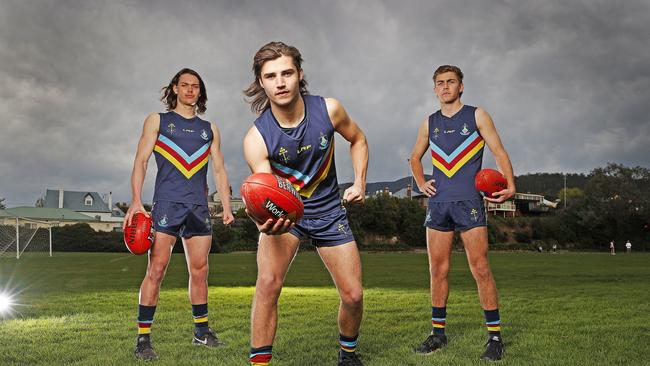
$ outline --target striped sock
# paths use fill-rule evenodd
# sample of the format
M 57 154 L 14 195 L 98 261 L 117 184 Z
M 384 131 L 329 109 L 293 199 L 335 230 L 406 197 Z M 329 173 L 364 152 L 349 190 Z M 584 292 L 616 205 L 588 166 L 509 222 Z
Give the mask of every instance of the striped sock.
M 432 307 L 432 320 L 431 318 L 432 326 L 432 334 L 436 334 L 443 335 L 445 334 L 446 314 L 446 307 Z
M 272 345 L 267 345 L 269 346 L 265 346 L 257 348 L 251 348 L 250 353 L 249 359 L 250 359 L 251 366 L 265 366 L 269 365 L 272 358 Z
M 138 314 L 137 318 L 138 326 L 138 335 L 149 335 L 151 332 L 151 327 L 153 322 L 154 314 L 157 306 L 148 306 L 139 304 L 138 309 Z
M 347 337 L 341 334 L 339 336 L 339 342 L 341 351 L 345 353 L 353 353 L 356 351 L 358 335 L 357 335 L 353 337 Z
M 485 316 L 487 329 L 490 337 L 495 336 L 501 337 L 500 317 L 498 308 L 493 310 L 484 310 L 484 314 Z
M 195 327 L 195 331 L 198 336 L 202 336 L 209 328 L 208 317 L 208 307 L 207 302 L 206 304 L 192 305 L 192 311 L 193 319 Z

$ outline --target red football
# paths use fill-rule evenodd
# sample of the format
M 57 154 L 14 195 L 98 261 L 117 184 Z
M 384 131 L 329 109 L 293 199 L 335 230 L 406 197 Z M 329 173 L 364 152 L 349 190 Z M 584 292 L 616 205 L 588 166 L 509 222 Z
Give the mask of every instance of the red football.
M 128 249 L 132 254 L 139 255 L 146 253 L 151 247 L 154 241 L 154 234 L 155 234 L 151 217 L 147 217 L 143 212 L 136 212 L 132 218 L 131 225 L 127 225 L 124 230 L 124 241 Z
M 476 189 L 484 193 L 488 197 L 492 197 L 493 193 L 503 190 L 507 188 L 507 181 L 503 174 L 496 170 L 492 169 L 482 169 L 476 174 L 475 181 L 475 185 Z
M 298 220 L 303 216 L 304 210 L 304 206 L 299 194 L 288 180 L 270 173 L 255 173 L 246 178 L 242 184 L 240 190 L 242 197 L 248 213 L 254 220 L 261 224 L 265 222 L 269 219 L 275 219 L 283 217 L 287 218 L 294 222 Z

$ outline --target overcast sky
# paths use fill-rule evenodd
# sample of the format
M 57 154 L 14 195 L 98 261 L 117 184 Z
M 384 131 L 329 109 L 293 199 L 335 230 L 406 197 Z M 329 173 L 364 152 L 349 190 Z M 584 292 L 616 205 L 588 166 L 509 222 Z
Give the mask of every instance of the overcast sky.
M 98 1 L 62 1 L 0 0 L 0 7 L 0 197 L 6 197 L 8 206 L 31 205 L 49 189 L 113 192 L 113 201 L 130 201 L 130 172 L 144 117 L 151 112 L 164 110 L 158 92 L 180 68 L 190 67 L 198 71 L 206 82 L 209 100 L 205 118 L 217 124 L 223 136 L 222 146 L 234 191 L 249 172 L 242 156 L 241 139 L 255 118 L 240 93 L 252 80 L 251 66 L 253 54 L 266 42 L 279 39 L 300 49 L 305 60 L 303 65 L 311 94 L 337 98 L 367 134 L 370 150 L 368 182 L 397 179 L 409 174 L 407 160 L 420 122 L 439 106 L 432 91 L 431 75 L 439 64 L 458 64 L 465 74 L 464 103 L 482 106 L 492 115 L 517 175 L 535 172 L 586 172 L 610 162 L 650 167 L 650 1 L 514 1 L 406 1 Z M 339 140 L 336 154 L 339 182 L 349 182 L 353 178 L 347 147 Z M 151 201 L 155 171 L 152 156 L 142 199 Z M 483 166 L 494 166 L 494 159 L 486 152 Z M 431 172 L 431 164 L 425 159 L 426 172 Z

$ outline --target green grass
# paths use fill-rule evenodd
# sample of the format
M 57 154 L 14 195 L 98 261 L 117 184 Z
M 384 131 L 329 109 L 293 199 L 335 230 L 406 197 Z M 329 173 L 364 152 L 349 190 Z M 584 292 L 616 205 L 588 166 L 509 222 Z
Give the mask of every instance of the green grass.
M 490 260 L 500 293 L 502 319 L 507 352 L 503 365 L 649 365 L 650 317 L 650 254 L 612 255 L 585 253 L 540 254 L 536 253 L 491 253 Z M 146 266 L 146 258 L 123 254 L 56 253 L 52 258 L 29 254 L 20 259 L 0 258 L 0 288 L 12 288 L 19 292 L 19 314 L 13 319 L 0 320 L 0 365 L 118 365 L 137 364 L 132 355 L 136 330 L 137 291 Z M 427 259 L 424 253 L 362 253 L 365 293 L 365 309 L 359 348 L 366 365 L 476 365 L 486 336 L 475 287 L 463 254 L 453 254 L 447 324 L 449 347 L 429 357 L 417 356 L 411 350 L 428 334 L 430 314 Z M 153 329 L 153 341 L 160 358 L 155 365 L 246 365 L 249 346 L 249 313 L 256 271 L 254 253 L 234 253 L 210 256 L 210 324 L 228 344 L 226 348 L 213 350 L 191 346 L 191 312 L 187 296 L 187 272 L 183 255 L 174 255 L 165 279 Z M 315 252 L 299 253 L 290 271 L 280 301 L 280 322 L 274 349 L 273 365 L 334 365 L 337 348 L 336 316 L 338 297 L 330 278 Z

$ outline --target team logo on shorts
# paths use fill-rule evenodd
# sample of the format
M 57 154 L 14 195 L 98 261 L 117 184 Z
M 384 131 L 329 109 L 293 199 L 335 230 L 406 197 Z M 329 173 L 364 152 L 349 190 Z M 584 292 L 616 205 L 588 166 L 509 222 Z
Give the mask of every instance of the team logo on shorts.
M 425 217 L 425 222 L 430 222 L 431 220 L 431 215 L 430 211 L 427 211 L 426 218 Z
M 208 140 L 208 136 L 205 130 L 202 130 L 202 132 L 200 136 L 201 136 L 201 138 L 207 141 Z
M 161 227 L 167 227 L 168 221 L 167 215 L 165 215 L 158 221 L 158 225 Z
M 475 222 L 478 221 L 478 211 L 474 208 L 472 208 L 470 212 L 470 214 Z
M 461 135 L 465 136 L 469 135 L 470 132 L 469 131 L 468 127 L 466 123 L 464 123 L 463 126 L 463 128 L 460 133 Z
M 211 225 L 210 218 L 208 217 L 205 218 L 205 223 L 208 228 L 210 228 Z
M 342 233 L 346 233 L 347 231 L 346 226 L 340 223 L 338 225 L 338 231 Z
M 167 131 L 171 134 L 173 134 L 175 130 L 175 126 L 176 127 L 173 123 L 169 123 L 167 127 Z

